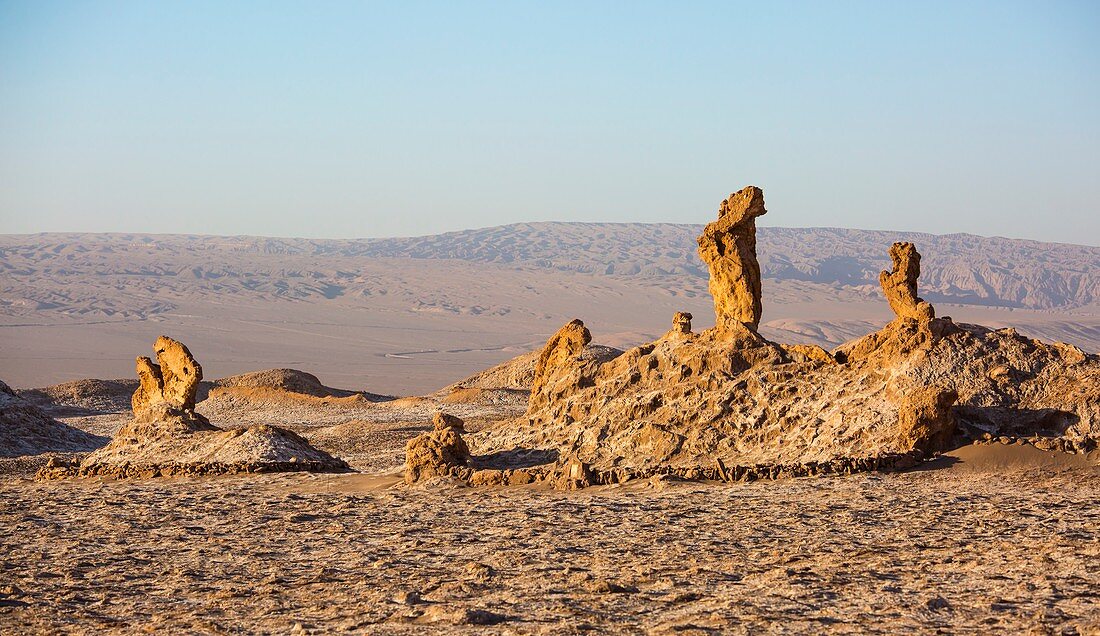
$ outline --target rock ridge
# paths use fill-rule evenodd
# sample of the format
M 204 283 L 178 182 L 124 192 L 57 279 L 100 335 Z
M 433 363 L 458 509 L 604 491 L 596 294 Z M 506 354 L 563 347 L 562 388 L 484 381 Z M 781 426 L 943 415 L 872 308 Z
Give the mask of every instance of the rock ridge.
M 728 481 L 730 476 L 836 474 L 845 470 L 819 468 L 840 466 L 853 470 L 899 470 L 971 440 L 1007 436 L 1040 440 L 1035 447 L 1088 452 L 1100 438 L 1100 358 L 1063 343 L 1049 344 L 1023 337 L 1009 329 L 995 330 L 936 317 L 932 305 L 919 297 L 920 255 L 913 243 L 897 242 L 888 249 L 892 267 L 878 278 L 896 318 L 883 328 L 828 352 L 818 347 L 772 343 L 755 331 L 761 314 L 754 220 L 765 212 L 761 190 L 749 186 L 722 202 L 719 220 L 707 226 L 699 240 L 700 256 L 708 266 L 718 324 L 700 333 L 691 332 L 689 315 L 678 313 L 668 334 L 607 361 L 579 356 L 592 333 L 576 318 L 549 339 L 540 356 L 525 418 L 494 424 L 463 439 L 472 453 L 466 464 L 450 466 L 449 473 L 475 485 L 549 480 L 564 488 L 658 474 Z M 507 458 L 536 454 L 548 458 L 535 466 L 516 465 Z

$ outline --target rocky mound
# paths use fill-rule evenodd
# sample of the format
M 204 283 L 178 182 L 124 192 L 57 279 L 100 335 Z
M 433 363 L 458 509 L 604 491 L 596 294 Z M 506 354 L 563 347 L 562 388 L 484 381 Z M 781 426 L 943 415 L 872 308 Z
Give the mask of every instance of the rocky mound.
M 293 369 L 280 368 L 248 373 L 220 379 L 213 382 L 213 387 L 220 388 L 255 388 L 302 394 L 317 397 L 348 397 L 356 394 L 357 392 L 331 388 L 323 385 L 317 377 L 309 373 Z
M 997 331 L 936 317 L 932 306 L 916 295 L 921 260 L 913 244 L 899 243 L 890 248 L 893 270 L 881 272 L 880 284 L 897 318 L 883 329 L 828 353 L 816 346 L 787 346 L 769 341 L 756 332 L 761 308 L 754 219 L 764 213 L 762 191 L 750 186 L 722 202 L 719 220 L 707 226 L 699 240 L 700 254 L 710 270 L 717 326 L 700 333 L 691 332 L 689 314 L 677 314 L 672 329 L 661 338 L 603 363 L 580 355 L 591 336 L 579 319 L 567 324 L 549 340 L 539 357 L 526 417 L 469 436 L 469 447 L 476 452 L 465 475 L 473 483 L 511 483 L 549 477 L 573 485 L 611 482 L 659 473 L 725 480 L 907 467 L 962 440 L 994 436 L 1026 439 L 1039 448 L 1089 451 L 1100 437 L 1100 358 L 1063 343 L 1048 344 L 1024 338 L 1009 329 Z M 555 466 L 536 466 L 518 472 L 508 462 L 518 448 L 545 452 L 560 459 Z
M 514 410 L 516 414 L 525 410 L 531 388 L 535 380 L 536 369 L 541 351 L 533 351 L 518 356 L 451 385 L 433 395 L 445 405 L 468 404 L 485 405 Z M 586 343 L 580 355 L 583 359 L 601 362 L 606 362 L 622 354 L 622 350 L 609 346 Z
M 36 455 L 50 452 L 61 453 L 87 452 L 103 445 L 107 440 L 61 423 L 47 415 L 37 406 L 22 398 L 5 383 L 0 380 L 0 457 L 14 457 Z
M 472 458 L 468 447 L 462 436 L 465 431 L 464 423 L 461 419 L 445 413 L 436 413 L 433 417 L 433 430 L 409 440 L 406 445 L 406 459 L 405 482 L 411 484 L 434 477 L 460 476 L 464 475 L 463 469 L 471 464 Z
M 78 415 L 91 413 L 118 413 L 130 410 L 132 395 L 139 383 L 131 379 L 102 380 L 96 379 L 84 379 L 36 389 L 18 390 L 19 395 L 30 402 L 57 415 Z
M 537 363 L 542 350 L 536 350 L 515 357 L 500 364 L 466 378 L 443 389 L 440 393 L 445 394 L 462 389 L 503 389 L 529 392 L 534 382 Z M 619 349 L 603 345 L 588 343 L 580 354 L 584 359 L 605 362 L 613 359 L 624 352 Z
M 260 425 L 247 428 L 224 430 L 210 424 L 206 418 L 195 412 L 196 393 L 202 378 L 202 369 L 184 344 L 162 335 L 155 343 L 156 363 L 146 357 L 139 357 L 136 362 L 139 384 L 131 399 L 134 419 L 121 428 L 109 444 L 78 461 L 53 461 L 37 473 L 40 479 L 102 475 L 121 478 L 287 471 L 350 471 L 345 462 L 314 448 L 297 434 L 272 426 Z

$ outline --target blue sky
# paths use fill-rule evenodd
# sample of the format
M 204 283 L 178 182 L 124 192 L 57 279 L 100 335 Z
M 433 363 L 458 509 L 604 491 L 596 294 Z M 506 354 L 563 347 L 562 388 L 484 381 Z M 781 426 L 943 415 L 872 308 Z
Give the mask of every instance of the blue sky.
M 533 3 L 0 2 L 0 232 L 111 231 L 338 237 L 409 235 L 530 220 L 705 222 L 726 194 L 749 183 L 764 187 L 770 212 L 763 225 L 832 226 L 983 234 L 1100 244 L 1100 2 Z

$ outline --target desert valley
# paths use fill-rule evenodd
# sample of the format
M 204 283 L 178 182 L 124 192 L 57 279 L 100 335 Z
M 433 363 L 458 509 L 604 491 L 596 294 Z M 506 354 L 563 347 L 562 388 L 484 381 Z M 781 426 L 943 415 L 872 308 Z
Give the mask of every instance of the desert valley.
M 2 237 L 0 468 L 2 473 L 0 621 L 6 632 L 510 633 L 1009 632 L 1096 634 L 1100 627 L 1100 355 L 1100 248 L 997 238 L 755 226 L 765 211 L 762 191 L 750 186 L 728 196 L 709 225 L 526 224 L 416 238 L 350 241 L 137 235 L 10 235 Z
M 1034 2 L 558 2 L 327 0 L 319 2 L 0 1 L 0 635 L 519 635 L 996 634 L 1100 636 L 1100 3 L 1077 0 Z

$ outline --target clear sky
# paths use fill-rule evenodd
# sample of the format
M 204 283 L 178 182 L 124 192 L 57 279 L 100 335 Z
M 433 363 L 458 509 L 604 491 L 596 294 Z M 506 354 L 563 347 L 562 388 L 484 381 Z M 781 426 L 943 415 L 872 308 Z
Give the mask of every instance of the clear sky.
M 336 237 L 410 235 L 531 220 L 705 222 L 726 194 L 749 183 L 764 187 L 770 213 L 761 224 L 959 232 L 1100 244 L 1100 2 L 621 2 L 110 2 L 0 1 L 0 232 L 113 231 Z

